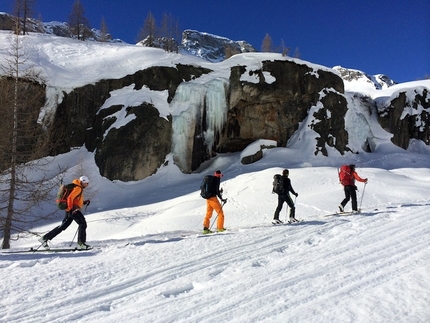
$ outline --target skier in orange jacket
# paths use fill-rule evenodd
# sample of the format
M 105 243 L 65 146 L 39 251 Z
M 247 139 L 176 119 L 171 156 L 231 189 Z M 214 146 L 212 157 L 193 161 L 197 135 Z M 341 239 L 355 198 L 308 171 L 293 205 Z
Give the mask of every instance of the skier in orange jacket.
M 67 198 L 67 207 L 65 211 L 65 215 L 61 224 L 42 236 L 39 240 L 44 248 L 49 249 L 48 241 L 53 239 L 60 233 L 68 228 L 73 221 L 74 221 L 79 225 L 78 230 L 78 249 L 90 249 L 91 247 L 86 244 L 86 233 L 87 223 L 84 216 L 80 210 L 85 205 L 89 205 L 90 200 L 84 200 L 83 190 L 89 186 L 89 180 L 87 176 L 81 176 L 80 178 L 72 181 L 75 186 Z

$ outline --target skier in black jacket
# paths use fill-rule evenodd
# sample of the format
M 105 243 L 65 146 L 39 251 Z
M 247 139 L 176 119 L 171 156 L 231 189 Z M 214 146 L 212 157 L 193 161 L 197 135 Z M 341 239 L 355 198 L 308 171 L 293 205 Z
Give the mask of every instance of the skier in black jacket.
M 274 224 L 279 224 L 283 223 L 279 218 L 280 211 L 282 210 L 283 204 L 285 201 L 290 208 L 289 219 L 290 222 L 296 222 L 295 215 L 295 206 L 293 201 L 289 193 L 290 192 L 297 197 L 299 195 L 294 190 L 291 184 L 291 180 L 288 178 L 289 174 L 289 169 L 284 169 L 282 173 L 282 177 L 283 190 L 278 193 L 278 205 L 276 209 L 274 214 L 274 218 L 272 222 Z

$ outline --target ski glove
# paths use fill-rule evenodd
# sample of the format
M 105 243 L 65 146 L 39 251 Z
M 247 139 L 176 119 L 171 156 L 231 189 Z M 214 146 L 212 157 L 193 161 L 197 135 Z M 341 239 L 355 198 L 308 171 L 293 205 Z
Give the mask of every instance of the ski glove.
M 295 196 L 298 197 L 298 193 L 295 193 Z
M 225 204 L 227 201 L 227 199 L 221 199 L 221 201 Z
M 88 199 L 89 200 L 85 200 L 83 203 L 83 205 L 85 205 L 89 206 L 90 204 L 90 200 Z

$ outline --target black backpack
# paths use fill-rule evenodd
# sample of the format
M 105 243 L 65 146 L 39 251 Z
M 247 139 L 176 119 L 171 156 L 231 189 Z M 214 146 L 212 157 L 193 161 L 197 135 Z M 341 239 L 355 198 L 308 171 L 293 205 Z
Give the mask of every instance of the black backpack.
M 273 186 L 272 193 L 282 194 L 285 190 L 284 189 L 284 180 L 283 176 L 279 174 L 275 174 L 273 177 Z
M 202 198 L 207 199 L 211 197 L 215 196 L 214 188 L 213 186 L 214 180 L 214 176 L 210 175 L 206 175 L 203 180 L 201 184 L 200 189 L 201 190 L 200 194 Z

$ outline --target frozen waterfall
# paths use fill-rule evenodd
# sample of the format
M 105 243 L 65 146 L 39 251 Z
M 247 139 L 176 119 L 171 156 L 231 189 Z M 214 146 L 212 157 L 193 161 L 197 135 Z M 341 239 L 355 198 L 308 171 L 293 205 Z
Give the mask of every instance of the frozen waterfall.
M 194 143 L 194 138 L 201 136 L 207 149 L 206 154 L 212 155 L 212 149 L 216 141 L 217 136 L 224 126 L 226 122 L 227 114 L 227 91 L 229 83 L 228 79 L 218 78 L 204 84 L 196 83 L 182 83 L 177 89 L 174 97 L 170 105 L 173 125 L 172 142 L 172 151 L 175 163 L 183 172 L 191 172 L 191 161 Z M 205 120 L 202 119 L 206 116 Z

